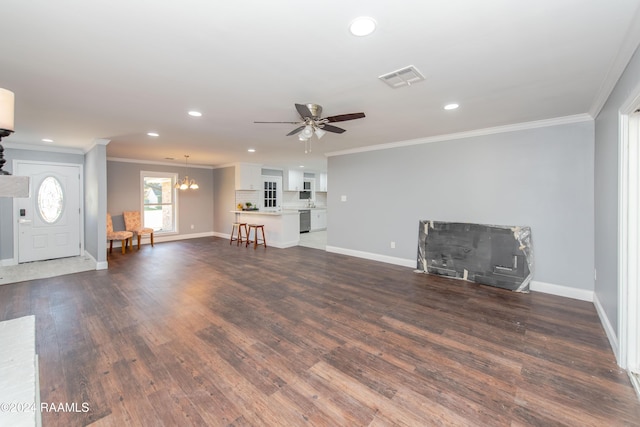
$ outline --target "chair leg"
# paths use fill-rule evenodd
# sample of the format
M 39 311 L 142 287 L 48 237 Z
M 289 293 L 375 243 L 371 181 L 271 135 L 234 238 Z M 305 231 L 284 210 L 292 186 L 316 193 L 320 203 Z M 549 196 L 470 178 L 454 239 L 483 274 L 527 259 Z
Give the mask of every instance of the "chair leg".
M 250 237 L 251 233 L 251 229 L 252 231 L 253 227 L 249 226 L 248 225 L 247 236 L 245 247 L 248 247 L 251 242 Z M 255 236 L 255 233 L 254 234 Z
M 141 242 L 140 244 L 141 236 L 138 232 L 137 237 L 137 241 L 138 247 L 138 251 L 140 248 Z
M 129 239 L 128 238 L 123 240 L 122 239 L 121 244 L 122 250 L 122 254 L 125 254 Z
M 110 240 L 110 246 L 109 253 L 112 253 L 113 245 L 113 240 Z
M 238 242 L 238 246 L 243 242 L 242 237 L 242 230 L 244 230 L 244 239 L 245 241 L 248 240 L 248 235 L 247 226 L 246 224 L 242 226 L 239 226 L 239 231 L 240 241 Z
M 236 226 L 234 223 L 232 226 L 231 236 L 230 234 L 230 240 L 229 244 L 231 245 L 234 240 L 234 234 L 236 227 Z
M 150 233 L 150 239 L 152 247 L 154 246 L 154 233 L 152 233 L 154 232 Z

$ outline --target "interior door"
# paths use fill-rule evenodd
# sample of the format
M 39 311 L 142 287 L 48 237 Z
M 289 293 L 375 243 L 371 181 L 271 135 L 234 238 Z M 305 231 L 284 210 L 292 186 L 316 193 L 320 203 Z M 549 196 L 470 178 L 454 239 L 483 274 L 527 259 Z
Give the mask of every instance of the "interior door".
M 30 198 L 15 198 L 17 211 L 15 214 L 18 220 L 18 263 L 76 256 L 80 255 L 81 246 L 80 237 L 81 218 L 80 203 L 81 198 L 80 189 L 80 165 L 72 165 L 49 163 L 17 162 L 15 175 L 30 176 Z

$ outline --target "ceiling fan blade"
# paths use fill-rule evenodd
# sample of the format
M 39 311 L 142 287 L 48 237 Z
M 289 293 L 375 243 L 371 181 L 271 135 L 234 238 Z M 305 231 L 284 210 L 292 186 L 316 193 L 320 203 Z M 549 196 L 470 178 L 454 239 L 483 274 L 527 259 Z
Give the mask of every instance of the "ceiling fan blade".
M 307 106 L 302 104 L 295 104 L 296 109 L 301 117 L 304 119 L 309 118 L 313 118 L 314 116 L 313 115 Z
M 295 134 L 301 131 L 306 127 L 303 125 L 293 130 L 286 135 L 286 136 L 290 136 Z
M 290 124 L 298 124 L 302 122 L 298 121 L 292 122 L 288 121 L 254 121 L 253 123 L 263 124 L 268 123 L 273 123 Z
M 323 120 L 327 120 L 329 122 L 338 122 L 351 120 L 363 118 L 365 117 L 365 113 L 361 112 L 357 113 L 352 113 L 333 116 L 327 117 Z
M 331 125 L 326 124 L 321 127 L 322 130 L 326 131 L 340 134 L 345 132 L 347 130 Z

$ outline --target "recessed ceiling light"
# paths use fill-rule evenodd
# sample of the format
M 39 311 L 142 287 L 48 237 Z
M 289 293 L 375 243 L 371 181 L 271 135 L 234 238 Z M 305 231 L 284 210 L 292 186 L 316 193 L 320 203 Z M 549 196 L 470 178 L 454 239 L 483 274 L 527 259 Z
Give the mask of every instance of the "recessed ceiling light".
M 458 108 L 459 106 L 460 105 L 456 103 L 452 103 L 444 106 L 444 109 L 447 110 L 453 110 Z
M 349 29 L 352 34 L 356 36 L 365 36 L 369 35 L 375 31 L 376 26 L 376 22 L 373 18 L 367 17 L 359 17 L 350 22 Z
M 51 139 L 48 138 L 44 138 L 43 137 L 42 142 L 50 143 L 55 142 Z
M 301 165 L 298 167 L 303 168 L 304 168 L 304 165 Z
M 202 115 L 202 113 L 197 111 L 191 110 L 193 111 L 189 111 L 188 114 L 193 117 L 201 117 Z
M 147 135 L 153 137 L 158 137 L 159 135 L 158 133 L 154 132 L 148 132 Z
M 257 152 L 256 151 L 256 150 L 252 148 L 249 148 L 247 151 L 251 153 Z

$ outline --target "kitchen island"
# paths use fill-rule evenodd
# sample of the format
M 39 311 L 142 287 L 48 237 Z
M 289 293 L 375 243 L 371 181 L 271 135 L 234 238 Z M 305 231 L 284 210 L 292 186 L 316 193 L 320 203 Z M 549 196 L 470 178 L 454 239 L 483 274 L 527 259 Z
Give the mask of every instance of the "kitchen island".
M 264 211 L 243 211 L 235 210 L 230 212 L 235 214 L 236 218 L 236 222 L 244 222 L 248 224 L 260 224 L 264 225 L 265 237 L 266 237 L 267 247 L 285 248 L 297 246 L 299 242 L 300 231 L 299 214 L 298 210 Z

